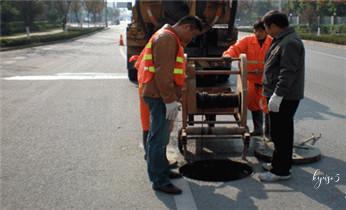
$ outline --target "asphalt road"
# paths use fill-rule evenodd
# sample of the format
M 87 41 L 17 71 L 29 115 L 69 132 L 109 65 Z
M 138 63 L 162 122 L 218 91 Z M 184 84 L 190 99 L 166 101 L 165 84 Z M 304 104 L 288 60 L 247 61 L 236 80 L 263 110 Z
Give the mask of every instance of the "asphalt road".
M 143 159 L 143 150 L 140 146 L 141 132 L 139 121 L 137 88 L 126 79 L 125 48 L 118 45 L 120 33 L 125 34 L 124 24 L 88 37 L 57 44 L 0 53 L 1 67 L 1 209 L 190 209 L 346 209 L 346 145 L 345 78 L 346 48 L 335 45 L 323 44 L 312 42 L 305 42 L 306 52 L 306 98 L 302 101 L 296 116 L 295 136 L 298 141 L 315 134 L 322 133 L 322 139 L 315 144 L 323 153 L 322 160 L 316 163 L 294 166 L 292 180 L 277 183 L 265 184 L 258 180 L 257 172 L 261 171 L 258 160 L 250 155 L 250 161 L 257 173 L 243 180 L 221 183 L 202 182 L 189 179 L 182 179 L 175 183 L 185 190 L 182 196 L 170 196 L 152 191 L 146 172 L 146 165 Z M 334 179 L 322 182 L 317 190 L 312 176 L 318 170 L 324 173 L 319 176 Z M 175 150 L 176 132 L 172 135 L 172 144 L 170 148 L 170 157 L 179 155 Z M 251 150 L 256 146 L 252 143 Z

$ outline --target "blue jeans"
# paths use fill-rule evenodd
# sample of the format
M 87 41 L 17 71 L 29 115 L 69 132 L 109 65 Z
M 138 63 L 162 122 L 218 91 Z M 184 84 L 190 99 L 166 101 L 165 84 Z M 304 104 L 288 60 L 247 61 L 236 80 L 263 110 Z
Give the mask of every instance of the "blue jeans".
M 163 99 L 158 98 L 144 97 L 144 102 L 148 105 L 150 113 L 150 127 L 146 146 L 147 168 L 150 181 L 153 183 L 153 187 L 160 187 L 166 185 L 170 183 L 169 176 L 169 163 L 166 156 L 166 148 L 169 142 L 169 138 L 170 134 L 169 131 L 170 121 L 166 119 L 166 109 L 165 105 L 162 100 Z

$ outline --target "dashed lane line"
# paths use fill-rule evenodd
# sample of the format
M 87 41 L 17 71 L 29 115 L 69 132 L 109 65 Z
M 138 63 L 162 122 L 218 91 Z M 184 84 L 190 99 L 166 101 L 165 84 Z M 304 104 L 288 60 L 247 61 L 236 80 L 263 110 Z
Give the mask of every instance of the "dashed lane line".
M 50 75 L 35 75 L 15 76 L 5 77 L 1 78 L 2 80 L 17 81 L 29 81 L 50 80 L 105 80 L 124 79 L 128 79 L 128 78 L 127 74 L 123 73 L 58 73 L 60 74 Z
M 125 56 L 124 48 L 123 47 L 119 47 L 119 50 L 121 55 L 125 60 L 126 58 L 126 54 Z

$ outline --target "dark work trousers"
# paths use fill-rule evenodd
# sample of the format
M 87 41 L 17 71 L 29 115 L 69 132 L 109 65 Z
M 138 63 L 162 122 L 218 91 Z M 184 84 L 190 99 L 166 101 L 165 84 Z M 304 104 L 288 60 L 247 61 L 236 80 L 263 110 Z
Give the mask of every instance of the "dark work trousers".
M 292 165 L 292 155 L 294 136 L 294 116 L 299 104 L 300 100 L 287 100 L 283 99 L 280 106 L 279 112 L 269 112 L 270 133 L 272 140 L 274 144 L 274 149 L 272 161 L 272 168 L 271 172 L 277 175 L 282 176 L 290 175 L 289 171 Z M 268 99 L 268 105 L 269 103 L 269 97 Z

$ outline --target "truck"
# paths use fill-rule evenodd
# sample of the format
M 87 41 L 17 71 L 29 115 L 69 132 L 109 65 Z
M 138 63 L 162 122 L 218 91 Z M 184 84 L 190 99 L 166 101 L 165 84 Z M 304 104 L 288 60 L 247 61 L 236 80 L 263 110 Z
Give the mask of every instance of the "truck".
M 129 62 L 129 58 L 134 55 L 139 55 L 142 50 L 154 32 L 167 23 L 173 25 L 182 17 L 188 15 L 195 15 L 202 19 L 208 26 L 209 30 L 192 40 L 185 49 L 185 53 L 190 57 L 220 57 L 225 50 L 232 44 L 236 42 L 238 33 L 235 25 L 235 21 L 237 6 L 237 0 L 213 0 L 209 1 L 187 0 L 136 0 L 134 5 L 128 3 L 128 9 L 132 9 L 132 20 L 128 25 L 126 31 L 127 61 L 128 77 L 130 81 L 137 82 L 137 72 L 134 66 L 133 62 Z M 228 79 L 228 77 L 217 78 L 223 80 Z

